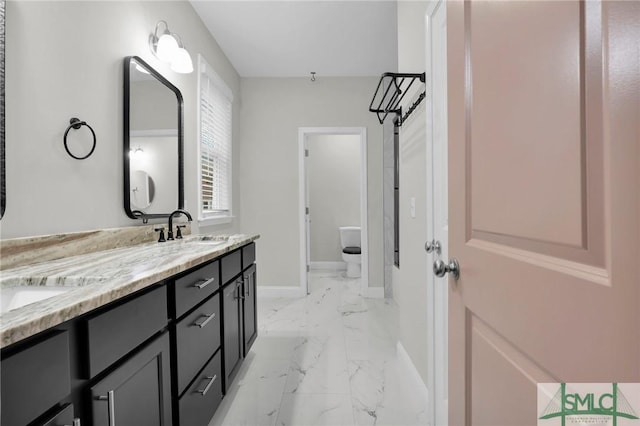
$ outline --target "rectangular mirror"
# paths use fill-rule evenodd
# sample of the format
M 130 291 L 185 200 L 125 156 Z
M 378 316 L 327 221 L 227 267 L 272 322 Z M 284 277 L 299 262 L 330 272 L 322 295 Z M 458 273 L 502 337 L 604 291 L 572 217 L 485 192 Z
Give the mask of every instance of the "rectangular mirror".
M 0 0 L 0 219 L 4 215 L 6 204 L 6 186 L 5 182 L 6 178 L 5 165 L 5 11 L 6 5 L 5 0 Z
M 184 208 L 183 143 L 183 99 L 180 91 L 138 56 L 125 57 L 124 67 L 124 206 L 126 214 L 132 218 L 143 219 L 168 217 L 174 210 Z

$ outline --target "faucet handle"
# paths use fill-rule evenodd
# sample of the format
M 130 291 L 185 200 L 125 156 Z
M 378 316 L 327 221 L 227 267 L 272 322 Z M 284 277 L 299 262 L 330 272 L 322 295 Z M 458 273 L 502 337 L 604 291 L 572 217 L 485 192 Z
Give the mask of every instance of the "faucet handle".
M 183 238 L 181 230 L 181 228 L 185 228 L 187 226 L 185 225 L 177 225 L 176 228 L 176 234 L 175 238 L 177 239 L 181 239 Z
M 159 232 L 159 237 L 158 242 L 164 242 L 166 241 L 164 231 L 164 227 L 158 227 L 160 228 L 155 228 L 154 231 Z

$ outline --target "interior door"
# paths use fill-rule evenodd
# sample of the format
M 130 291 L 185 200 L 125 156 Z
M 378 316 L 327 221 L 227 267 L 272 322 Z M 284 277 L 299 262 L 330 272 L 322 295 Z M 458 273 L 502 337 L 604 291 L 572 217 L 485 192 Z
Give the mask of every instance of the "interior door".
M 640 271 L 640 180 L 639 77 L 640 2 L 503 2 L 467 1 L 447 3 L 447 32 L 449 147 L 449 256 L 457 258 L 462 272 L 458 281 L 449 276 L 449 425 L 535 425 L 539 421 L 536 403 L 538 382 L 640 382 Z

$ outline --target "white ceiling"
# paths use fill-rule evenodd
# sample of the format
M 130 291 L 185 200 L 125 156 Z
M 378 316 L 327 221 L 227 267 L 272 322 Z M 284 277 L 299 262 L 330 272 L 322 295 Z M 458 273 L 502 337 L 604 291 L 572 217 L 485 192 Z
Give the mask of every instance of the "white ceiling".
M 310 71 L 315 71 L 318 78 L 341 76 L 379 76 L 384 72 L 395 71 L 397 67 L 397 20 L 395 0 L 389 1 L 346 0 L 340 1 L 317 0 L 263 1 L 250 1 L 190 0 L 192 5 L 235 68 L 242 77 L 293 77 L 310 76 Z

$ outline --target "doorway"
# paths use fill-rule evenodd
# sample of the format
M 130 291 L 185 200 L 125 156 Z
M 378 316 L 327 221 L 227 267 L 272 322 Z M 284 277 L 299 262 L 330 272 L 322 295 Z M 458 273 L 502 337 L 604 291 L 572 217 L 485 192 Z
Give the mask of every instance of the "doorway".
M 426 131 L 427 209 L 427 234 L 430 239 L 431 248 L 426 256 L 426 262 L 428 266 L 427 283 L 427 308 L 428 312 L 427 331 L 428 359 L 427 386 L 429 394 L 429 410 L 431 414 L 430 425 L 448 425 L 448 291 L 447 278 L 437 278 L 431 271 L 431 266 L 436 259 L 448 259 L 448 137 L 447 104 L 446 3 L 440 0 L 430 4 L 425 15 L 426 55 L 426 99 L 427 127 Z
M 331 214 L 322 208 L 316 213 L 312 210 L 310 185 L 311 169 L 311 157 L 313 153 L 310 148 L 310 143 L 320 144 L 324 141 L 328 143 L 332 140 L 331 136 L 340 137 L 356 137 L 358 142 L 359 168 L 359 202 L 355 202 L 359 208 L 359 225 L 361 229 L 361 288 L 364 295 L 368 295 L 368 265 L 367 210 L 367 145 L 366 128 L 356 127 L 358 128 L 299 128 L 299 207 L 300 229 L 300 275 L 301 289 L 305 294 L 309 294 L 309 273 L 312 266 L 312 237 L 311 222 L 314 214 Z M 335 241 L 339 241 L 339 231 L 337 225 L 334 230 L 326 230 L 333 235 L 327 242 L 321 242 L 313 251 L 318 252 L 327 250 L 326 246 L 331 244 L 335 245 Z M 339 226 L 355 225 L 352 223 L 345 223 Z M 334 200 L 326 200 L 328 205 Z M 327 265 L 331 265 L 330 260 Z

